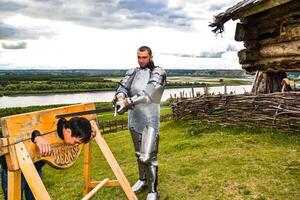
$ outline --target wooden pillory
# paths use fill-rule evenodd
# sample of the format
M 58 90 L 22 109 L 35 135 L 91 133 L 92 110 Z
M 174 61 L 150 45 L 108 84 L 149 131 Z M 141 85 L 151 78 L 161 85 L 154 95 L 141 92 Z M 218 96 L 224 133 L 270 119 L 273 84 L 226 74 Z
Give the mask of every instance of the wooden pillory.
M 75 146 L 65 144 L 63 140 L 58 137 L 57 130 L 57 115 L 90 110 L 94 110 L 96 106 L 92 103 L 69 106 L 10 116 L 1 118 L 3 136 L 0 140 L 0 154 L 5 156 L 8 168 L 8 200 L 21 200 L 21 174 L 22 172 L 33 194 L 37 200 L 46 200 L 51 199 L 34 165 L 35 162 L 42 160 L 46 161 L 49 165 L 55 168 L 62 169 L 67 168 L 73 165 L 77 159 L 82 149 L 84 148 L 84 164 L 83 168 L 84 174 L 84 179 L 83 190 L 84 200 L 90 199 L 99 189 L 105 186 L 109 187 L 114 186 L 120 186 L 123 190 L 128 199 L 133 200 L 137 199 L 127 179 L 123 173 L 106 142 L 102 136 L 96 122 L 96 114 L 84 115 L 90 121 L 93 129 L 96 133 L 95 140 L 114 174 L 117 179 L 111 181 L 107 178 L 99 182 L 91 180 L 91 161 L 92 139 L 89 143 Z M 43 137 L 50 143 L 52 151 L 50 156 L 46 157 L 41 157 L 36 146 L 31 140 L 32 132 L 36 130 L 40 131 Z

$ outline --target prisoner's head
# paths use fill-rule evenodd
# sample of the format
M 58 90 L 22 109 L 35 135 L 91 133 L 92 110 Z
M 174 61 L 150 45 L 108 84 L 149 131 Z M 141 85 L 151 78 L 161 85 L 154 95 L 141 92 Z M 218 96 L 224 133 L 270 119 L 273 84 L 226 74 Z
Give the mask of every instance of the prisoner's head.
M 57 127 L 57 131 L 59 135 L 63 137 L 64 141 L 68 144 L 74 144 L 87 143 L 90 139 L 91 138 L 92 130 L 90 122 L 86 118 L 80 117 L 75 117 L 68 120 L 67 120 L 63 118 L 58 121 Z

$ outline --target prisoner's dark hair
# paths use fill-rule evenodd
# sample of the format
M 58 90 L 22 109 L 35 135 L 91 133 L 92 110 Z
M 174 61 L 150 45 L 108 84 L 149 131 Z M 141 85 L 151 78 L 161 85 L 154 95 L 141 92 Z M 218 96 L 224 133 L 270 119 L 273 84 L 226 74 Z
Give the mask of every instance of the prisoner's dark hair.
M 62 118 L 58 121 L 57 128 L 57 132 L 60 137 L 63 138 L 63 128 L 67 128 L 71 129 L 72 133 L 71 136 L 74 137 L 79 137 L 83 143 L 87 143 L 90 139 L 92 130 L 90 122 L 86 118 L 80 117 L 73 117 L 75 118 L 71 118 L 69 121 L 64 118 Z
M 138 51 L 143 52 L 144 51 L 148 51 L 149 55 L 151 56 L 152 55 L 152 51 L 150 47 L 146 46 L 141 46 L 138 50 Z

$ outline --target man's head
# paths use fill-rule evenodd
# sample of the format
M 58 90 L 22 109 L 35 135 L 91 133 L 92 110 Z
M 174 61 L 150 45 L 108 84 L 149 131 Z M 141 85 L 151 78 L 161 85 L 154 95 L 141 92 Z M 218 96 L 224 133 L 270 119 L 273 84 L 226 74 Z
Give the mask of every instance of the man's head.
M 153 56 L 152 55 L 152 50 L 147 46 L 143 46 L 138 49 L 137 54 L 138 63 L 141 69 L 142 68 L 146 68 L 148 64 L 152 61 Z
M 91 125 L 89 121 L 85 118 L 81 117 L 73 117 L 75 118 L 71 118 L 68 122 L 67 120 L 63 118 L 59 120 L 57 130 L 59 134 L 63 136 L 64 141 L 69 144 L 76 144 L 85 143 L 89 141 L 91 137 L 92 131 Z

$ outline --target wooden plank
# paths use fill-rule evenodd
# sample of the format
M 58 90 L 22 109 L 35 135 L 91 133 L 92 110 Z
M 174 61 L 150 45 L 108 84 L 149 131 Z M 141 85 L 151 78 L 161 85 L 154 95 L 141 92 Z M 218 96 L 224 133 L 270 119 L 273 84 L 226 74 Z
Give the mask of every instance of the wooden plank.
M 263 57 L 274 57 L 293 56 L 300 56 L 300 40 L 296 41 L 293 41 L 280 43 L 267 45 L 266 46 L 262 46 L 259 52 L 259 54 Z
M 276 22 L 280 21 L 284 19 L 288 19 L 291 15 L 297 15 L 299 12 L 300 2 L 295 0 L 284 4 L 283 5 L 272 8 L 266 12 L 262 15 L 256 16 L 251 19 L 247 18 L 247 22 L 248 20 L 252 20 L 253 24 L 257 25 L 260 30 L 263 29 L 264 29 L 265 26 L 268 26 L 268 23 L 265 22 Z
M 90 174 L 91 168 L 91 163 L 92 145 L 92 141 L 90 141 L 90 142 L 84 145 L 84 159 L 83 174 L 84 178 L 83 189 L 83 196 L 87 195 L 89 192 L 91 188 L 90 186 L 91 180 L 91 172 Z
M 20 168 L 19 169 L 19 164 L 17 158 L 15 149 L 13 145 L 9 145 L 11 146 L 8 146 L 9 154 L 6 154 L 5 156 L 8 170 L 13 171 L 19 170 Z
M 96 109 L 94 103 L 90 103 L 88 104 L 79 104 L 75 105 L 56 108 L 39 111 L 10 116 L 1 118 L 2 127 L 4 127 L 3 132 L 3 137 L 12 137 L 16 138 L 12 141 L 9 140 L 9 144 L 13 144 L 31 138 L 32 130 L 39 130 L 42 134 L 46 134 L 55 130 L 58 120 L 55 115 L 69 113 Z M 96 114 L 89 115 L 83 116 L 89 120 L 96 119 Z
M 248 24 L 244 24 L 238 23 L 236 24 L 235 39 L 237 41 L 246 41 L 258 39 L 259 35 L 259 33 L 256 27 L 254 26 L 249 26 Z
M 267 0 L 269 1 L 264 1 L 264 2 L 257 5 L 251 7 L 240 12 L 235 15 L 232 19 L 236 20 L 237 19 L 242 19 L 249 16 L 259 13 L 264 11 L 275 7 L 289 2 L 293 0 Z
M 106 183 L 110 180 L 107 178 L 102 181 L 92 190 L 83 198 L 81 199 L 84 200 L 88 200 L 92 198 L 96 193 L 98 191 L 106 184 L 104 183 Z
M 16 153 L 21 170 L 33 194 L 36 199 L 41 200 L 49 200 L 51 199 L 34 165 L 26 149 L 25 143 L 21 142 L 15 145 Z
M 128 199 L 131 200 L 137 200 L 137 198 L 130 185 L 121 168 L 117 162 L 103 137 L 101 135 L 100 131 L 97 126 L 95 122 L 93 120 L 92 127 L 93 125 L 95 132 L 96 130 L 96 135 L 95 139 L 98 145 L 104 156 L 111 168 L 113 172 L 120 184 Z
M 7 158 L 8 169 L 14 171 L 19 169 L 15 151 L 12 145 L 20 142 L 24 142 L 28 151 L 34 162 L 41 160 L 45 160 L 50 163 L 53 167 L 62 168 L 66 168 L 72 166 L 79 155 L 82 145 L 78 145 L 79 149 L 75 149 L 77 153 L 76 155 L 69 155 L 69 152 L 65 151 L 68 155 L 66 160 L 61 161 L 59 153 L 54 153 L 49 157 L 45 157 L 41 158 L 37 150 L 36 146 L 31 140 L 31 135 L 34 130 L 39 130 L 45 139 L 50 143 L 54 150 L 58 148 L 63 148 L 65 149 L 69 147 L 59 146 L 64 144 L 63 140 L 59 138 L 56 132 L 58 119 L 57 120 L 56 115 L 60 114 L 76 112 L 81 111 L 92 110 L 96 109 L 94 103 L 89 103 L 87 104 L 80 104 L 45 110 L 17 115 L 10 116 L 1 118 L 2 127 L 3 135 L 7 141 L 8 151 L 10 155 Z M 85 115 L 85 117 L 90 120 L 96 119 L 96 114 L 89 115 Z M 5 148 L 1 154 L 8 153 Z M 64 152 L 62 151 L 55 151 L 58 152 Z M 71 161 L 73 162 L 66 162 Z
M 7 182 L 8 190 L 8 200 L 21 200 L 21 172 L 20 170 L 16 171 L 9 171 L 8 169 L 8 184 Z
M 108 181 L 107 184 L 106 182 L 104 186 L 107 187 L 112 187 L 121 186 L 118 180 L 110 180 L 112 181 Z M 99 183 L 99 181 L 91 181 L 89 187 L 91 188 L 95 188 Z
M 6 138 L 0 138 L 0 156 L 2 156 L 8 153 L 8 139 Z
M 300 50 L 299 52 L 300 46 L 300 40 L 295 41 L 273 44 L 267 45 L 261 47 L 260 50 L 252 50 L 244 49 L 238 52 L 239 62 L 241 64 L 250 64 L 256 61 L 259 63 L 261 62 L 258 60 L 262 60 L 266 58 L 284 57 L 286 57 L 286 59 L 290 59 L 287 57 L 294 56 L 300 56 Z
M 267 45 L 270 44 L 278 43 L 282 42 L 286 42 L 296 40 L 300 40 L 300 27 L 296 27 L 292 28 L 288 28 L 285 32 L 285 34 L 283 34 L 277 37 L 273 38 L 266 39 L 258 41 L 261 46 Z

